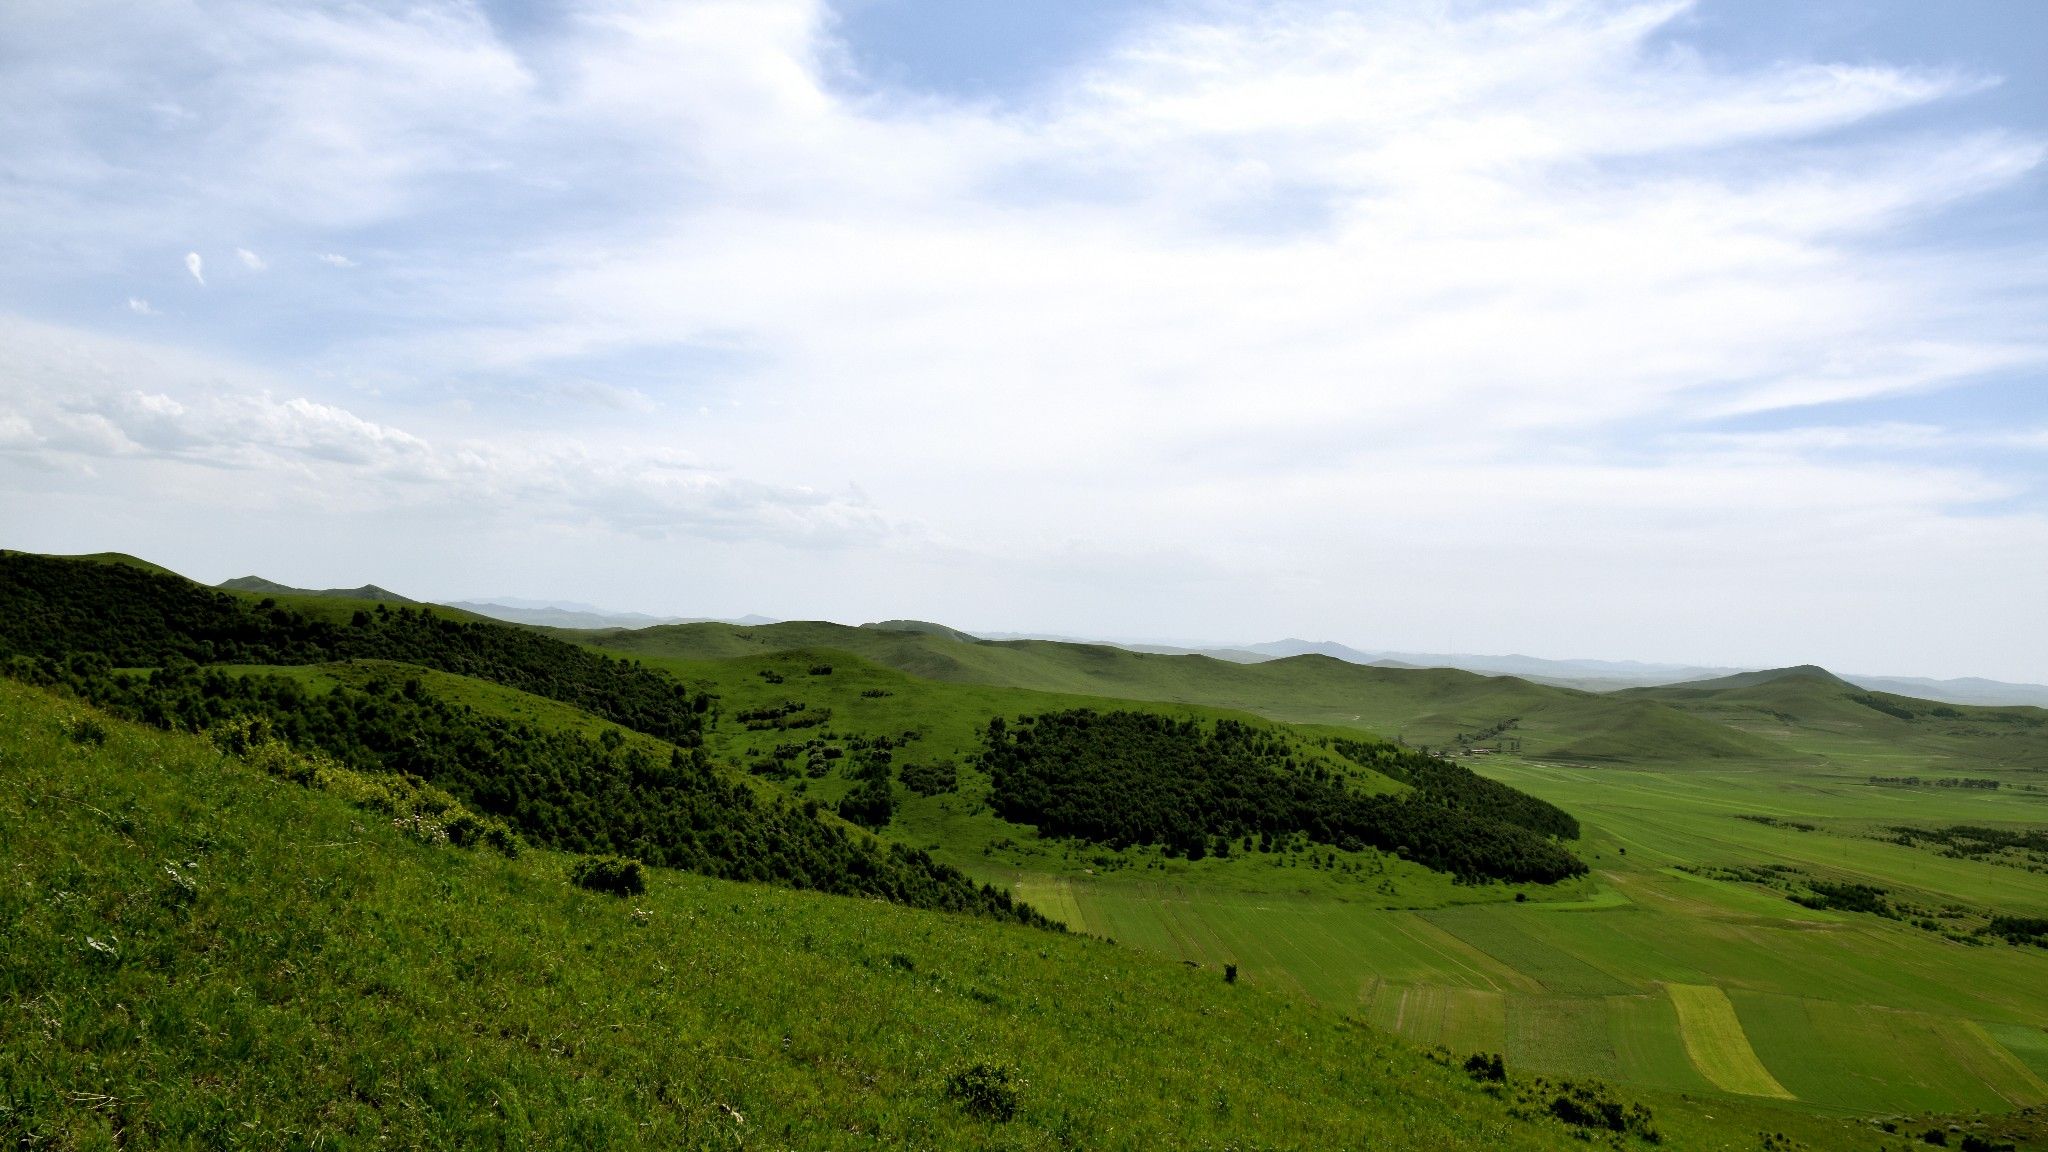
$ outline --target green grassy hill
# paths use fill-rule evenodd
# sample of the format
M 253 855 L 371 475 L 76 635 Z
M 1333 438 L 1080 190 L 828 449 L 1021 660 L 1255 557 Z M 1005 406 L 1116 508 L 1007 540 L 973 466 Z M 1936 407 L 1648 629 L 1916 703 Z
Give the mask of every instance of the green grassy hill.
M 565 858 L 536 851 L 514 859 L 423 842 L 366 811 L 223 758 L 209 743 L 95 718 L 48 694 L 0 681 L 0 925 L 0 1000 L 0 1137 L 11 1147 L 1075 1148 L 1584 1148 L 1549 1106 L 1556 1095 L 1513 1070 L 1503 1092 L 1348 1017 L 1130 949 L 959 916 L 656 871 L 646 894 L 624 900 L 572 888 Z M 1684 1147 L 1755 1147 L 1747 1127 L 1718 1140 L 1719 1127 L 1682 1108 L 1656 1119 Z M 1769 1116 L 1831 1146 L 1857 1147 L 1853 1128 Z
M 256 575 L 250 575 L 224 581 L 215 586 L 223 590 L 257 594 L 263 596 L 309 597 L 340 599 L 375 603 L 413 604 L 417 602 L 370 583 L 353 589 L 300 589 L 278 583 Z
M 1755 735 L 1790 750 L 1840 761 L 1887 757 L 1911 771 L 1958 772 L 1978 768 L 2021 767 L 2048 768 L 2048 710 L 2022 706 L 1985 706 L 1948 704 L 1865 690 L 1818 667 L 1807 665 L 1672 685 L 1628 690 L 1615 695 L 1640 702 L 1655 702 L 1734 731 Z
M 641 812 L 636 788 L 670 786 L 658 767 L 701 765 L 734 808 L 831 813 L 878 784 L 894 804 L 873 832 L 894 860 L 929 859 L 1019 897 L 1078 931 L 1154 957 L 1240 971 L 1239 989 L 1291 994 L 1425 1044 L 1503 1053 L 1519 1073 L 1602 1078 L 1644 1098 L 1671 1122 L 1674 1147 L 1758 1147 L 1758 1128 L 1826 1147 L 1898 1147 L 1898 1133 L 1850 1136 L 1817 1116 L 2009 1109 L 2048 1104 L 2048 1014 L 2039 947 L 1995 930 L 1994 921 L 2048 916 L 2042 712 L 1966 708 L 1866 692 L 1807 667 L 1607 698 L 1459 672 L 1364 668 L 1310 655 L 1252 667 L 1051 642 L 991 644 L 926 630 L 803 624 L 556 635 L 412 611 L 410 616 L 347 600 L 226 595 L 177 582 L 163 633 L 126 603 L 94 607 L 73 593 L 107 583 L 163 592 L 154 575 L 78 570 L 13 588 L 34 563 L 0 563 L 0 595 L 41 595 L 0 617 L 0 639 L 57 682 L 99 686 L 117 672 L 57 665 L 46 631 L 51 620 L 145 670 L 182 659 L 199 632 L 222 650 L 299 662 L 212 669 L 258 682 L 288 677 L 302 694 L 344 693 L 358 707 L 426 721 L 416 743 L 387 739 L 415 722 L 367 724 L 369 747 L 312 739 L 363 768 L 410 770 L 550 846 L 638 852 L 730 877 L 787 852 L 659 855 L 705 839 L 664 826 L 666 803 Z M 1552 884 L 1463 883 L 1392 851 L 1344 848 L 1310 835 L 1244 836 L 1227 856 L 1064 839 L 1000 818 L 984 752 L 989 718 L 1047 717 L 1076 709 L 1144 711 L 1212 729 L 1222 721 L 1263 724 L 1294 771 L 1342 775 L 1357 793 L 1410 795 L 1418 786 L 1349 760 L 1339 742 L 1421 716 L 1445 736 L 1407 727 L 1408 742 L 1501 749 L 1465 762 L 1578 818 L 1584 833 L 1567 845 L 1593 872 Z M 824 923 L 847 905 L 914 921 L 929 913 L 777 890 L 762 898 Z M 541 851 L 508 863 L 462 851 L 462 865 L 558 881 L 568 861 Z M 323 713 L 300 702 L 269 714 L 307 737 Z M 658 870 L 653 900 L 669 889 L 717 882 Z M 667 652 L 620 651 L 619 636 L 660 637 Z M 226 687 L 210 690 L 223 719 L 248 700 Z M 139 716 L 160 691 L 108 696 Z M 1217 1139 L 1152 1128 L 1164 1143 L 1225 1144 Z M 524 781 L 515 796 L 490 785 L 494 773 Z M 531 761 L 521 743 L 574 753 Z M 742 817 L 730 849 L 758 843 Z M 662 702 L 707 701 L 684 719 Z M 178 700 L 193 674 L 163 676 Z M 141 631 L 102 637 L 109 619 Z M 430 700 L 467 710 L 459 724 Z M 1015 1144 L 1056 1146 L 1042 1131 Z M 923 954 L 897 949 L 922 974 Z
M 1311 654 L 1247 665 L 1198 655 L 1175 656 L 1136 652 L 1110 646 L 1046 641 L 981 641 L 926 631 L 836 625 L 823 622 L 789 622 L 755 627 L 703 624 L 578 634 L 585 642 L 609 651 L 698 661 L 727 660 L 793 650 L 844 651 L 927 680 L 995 685 L 1077 695 L 1206 705 L 1246 711 L 1283 721 L 1363 728 L 1437 749 L 1511 719 L 1527 753 L 1584 759 L 1699 760 L 1735 757 L 1770 758 L 1784 754 L 1768 741 L 1680 712 L 1654 701 L 1626 699 L 1453 670 L 1372 667 Z

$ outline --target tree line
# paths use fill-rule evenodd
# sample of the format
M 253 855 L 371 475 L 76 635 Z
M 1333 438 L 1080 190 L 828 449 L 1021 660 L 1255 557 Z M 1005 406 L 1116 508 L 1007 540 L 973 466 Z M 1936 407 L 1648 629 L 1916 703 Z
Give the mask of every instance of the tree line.
M 421 608 L 384 606 L 354 612 L 347 624 L 312 617 L 269 600 L 253 602 L 170 575 L 127 566 L 9 552 L 0 555 L 0 654 L 62 658 L 82 652 L 99 654 L 118 667 L 159 667 L 177 658 L 199 664 L 297 665 L 351 659 L 385 659 L 482 679 L 579 707 L 623 727 L 685 746 L 699 742 L 712 698 L 637 662 L 611 658 L 530 630 L 491 622 L 455 620 Z
M 1587 865 L 1540 832 L 1500 814 L 1565 827 L 1535 807 L 1506 803 L 1491 790 L 1418 769 L 1410 772 L 1423 782 L 1407 797 L 1367 795 L 1352 790 L 1343 774 L 1295 756 L 1296 748 L 1273 730 L 1226 719 L 1208 725 L 1144 712 L 1077 709 L 1025 717 L 1013 725 L 996 716 L 985 729 L 981 760 L 992 778 L 991 802 L 1001 817 L 1036 826 L 1042 834 L 1076 838 L 1117 847 L 1157 843 L 1169 852 L 1197 859 L 1242 837 L 1274 838 L 1296 834 L 1349 852 L 1375 847 L 1464 879 L 1552 882 L 1585 873 Z M 1361 743 L 1352 758 L 1373 759 L 1372 750 Z
M 111 714 L 172 731 L 199 732 L 255 723 L 293 747 L 322 754 L 353 770 L 415 777 L 451 794 L 478 812 L 502 819 L 529 842 L 566 852 L 616 855 L 726 879 L 759 881 L 1050 926 L 1034 909 L 914 849 L 882 845 L 841 825 L 820 821 L 818 805 L 763 797 L 717 770 L 701 748 L 669 746 L 665 758 L 612 728 L 597 738 L 486 714 L 435 696 L 417 680 L 373 679 L 364 686 L 310 692 L 296 680 L 274 675 L 232 675 L 175 658 L 148 674 L 117 672 L 97 654 L 77 654 L 67 659 L 13 657 L 4 668 L 18 679 L 68 692 Z
M 1516 825 L 1543 836 L 1574 840 L 1581 834 L 1578 820 L 1553 804 L 1442 758 L 1385 742 L 1339 739 L 1330 746 L 1350 761 L 1412 786 L 1424 801 L 1472 816 Z

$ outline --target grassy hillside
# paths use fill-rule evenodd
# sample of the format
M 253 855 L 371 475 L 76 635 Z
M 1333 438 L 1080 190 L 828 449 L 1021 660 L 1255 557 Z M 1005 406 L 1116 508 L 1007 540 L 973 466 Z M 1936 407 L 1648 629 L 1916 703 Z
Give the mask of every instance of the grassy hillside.
M 1702 759 L 1781 756 L 1771 743 L 1647 700 L 1629 700 L 1448 669 L 1406 669 L 1363 666 L 1312 654 L 1247 665 L 1198 655 L 1167 656 L 1106 646 L 1045 641 L 980 641 L 926 631 L 848 627 L 822 622 L 791 622 L 757 627 L 701 624 L 582 634 L 584 642 L 610 651 L 699 661 L 726 660 L 792 650 L 845 651 L 930 681 L 1008 686 L 1077 695 L 1199 704 L 1242 710 L 1285 721 L 1365 728 L 1438 749 L 1507 721 L 1528 752 L 1565 758 Z
M 300 589 L 278 583 L 256 575 L 251 575 L 223 581 L 217 587 L 223 590 L 255 594 L 261 596 L 278 596 L 341 599 L 379 603 L 412 604 L 417 602 L 372 584 L 352 589 Z
M 1350 1019 L 1143 953 L 974 919 L 657 871 L 646 894 L 623 901 L 570 887 L 565 858 L 537 851 L 514 859 L 426 843 L 340 800 L 243 767 L 205 742 L 98 719 L 39 691 L 0 681 L 0 925 L 0 999 L 0 1136 L 10 1147 L 220 1146 L 996 1148 L 1577 1148 L 1585 1144 L 1549 1112 L 1556 1096 L 1514 1069 L 1500 1092 Z M 1754 1117 L 1716 1124 L 1682 1108 L 1656 1117 L 1679 1147 L 1755 1148 Z M 1855 1128 L 1770 1116 L 1824 1147 L 1871 1147 Z
M 1947 773 L 2004 767 L 2048 768 L 2048 710 L 2021 706 L 1984 706 L 1947 704 L 1862 689 L 1815 666 L 1798 666 L 1689 683 L 1630 690 L 1616 695 L 1643 702 L 1656 702 L 1724 727 L 1761 737 L 1788 749 L 1838 762 L 1890 761 L 1897 771 Z

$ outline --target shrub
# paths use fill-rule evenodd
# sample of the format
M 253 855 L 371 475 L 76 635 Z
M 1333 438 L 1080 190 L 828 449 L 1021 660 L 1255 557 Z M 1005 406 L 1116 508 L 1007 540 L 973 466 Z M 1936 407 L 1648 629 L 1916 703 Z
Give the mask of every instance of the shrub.
M 958 781 L 956 765 L 950 761 L 936 761 L 925 764 L 902 764 L 898 770 L 899 776 L 905 786 L 918 795 L 927 797 L 956 791 Z
M 1236 963 L 1226 963 L 1224 967 L 1224 977 L 1227 984 L 1235 984 L 1238 972 Z
M 808 674 L 812 676 L 828 676 L 832 674 L 833 670 L 831 665 L 827 664 L 819 664 L 808 667 Z
M 72 720 L 67 726 L 67 734 L 72 741 L 81 745 L 100 746 L 104 744 L 108 736 L 107 728 L 96 718 L 88 716 Z
M 1555 1094 L 1548 1105 L 1549 1112 L 1564 1123 L 1578 1127 L 1619 1133 L 1632 1132 L 1650 1143 L 1661 1142 L 1661 1136 L 1654 1127 L 1650 1110 L 1639 1103 L 1624 1103 L 1613 1096 L 1607 1086 L 1597 1081 L 1567 1081 L 1554 1084 Z
M 1464 1070 L 1475 1080 L 1483 1082 L 1502 1083 L 1507 1079 L 1503 1057 L 1498 1053 L 1474 1053 L 1464 1063 Z
M 995 1122 L 1007 1122 L 1014 1117 L 1017 1106 L 1017 1093 L 1011 1082 L 1011 1076 L 1008 1068 L 984 1062 L 978 1062 L 950 1074 L 946 1083 L 946 1098 L 958 1102 L 969 1115 Z
M 644 893 L 646 887 L 642 867 L 637 860 L 613 856 L 580 858 L 572 867 L 570 877 L 573 883 L 588 890 L 624 897 Z

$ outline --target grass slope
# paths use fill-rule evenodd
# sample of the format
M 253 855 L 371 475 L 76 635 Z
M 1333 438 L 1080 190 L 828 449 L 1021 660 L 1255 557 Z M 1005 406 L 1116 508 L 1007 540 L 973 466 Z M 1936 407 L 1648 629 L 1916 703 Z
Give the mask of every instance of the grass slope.
M 1616 695 L 1639 702 L 1657 702 L 1728 729 L 1749 733 L 1801 754 L 1842 762 L 1868 762 L 1910 773 L 1924 767 L 1944 775 L 1971 768 L 2023 767 L 2048 770 L 2048 710 L 2023 706 L 1956 705 L 1867 691 L 1814 666 L 1800 666 L 1682 684 L 1628 690 Z
M 1460 732 L 1479 732 L 1508 719 L 1518 721 L 1513 731 L 1531 753 L 1583 759 L 1669 759 L 1768 758 L 1782 754 L 1767 741 L 1650 701 L 1618 698 L 1454 670 L 1370 667 L 1311 653 L 1249 665 L 1197 655 L 1173 656 L 1136 652 L 1110 646 L 1049 641 L 977 641 L 932 632 L 873 627 L 853 628 L 822 622 L 789 622 L 755 627 L 697 624 L 578 634 L 586 643 L 615 652 L 700 661 L 728 660 L 794 650 L 843 651 L 926 680 L 994 685 L 1078 695 L 1205 705 L 1242 710 L 1284 721 L 1362 727 L 1434 747 L 1449 746 Z
M 1467 1078 L 1350 1019 L 1109 944 L 857 901 L 657 872 L 646 895 L 627 902 L 570 888 L 561 856 L 531 852 L 516 860 L 419 843 L 340 801 L 245 769 L 202 742 L 104 720 L 104 737 L 81 741 L 76 706 L 16 684 L 0 683 L 0 1001 L 0 1140 L 29 1147 L 642 1147 L 965 1148 L 1354 1147 L 1548 1149 L 1584 1146 L 1550 1118 L 1519 1119 Z M 946 1089 L 951 1075 L 981 1062 L 1014 1070 L 1015 1118 L 1005 1124 L 971 1115 Z M 1682 1114 L 1664 1121 L 1687 1147 L 1750 1147 Z
M 377 603 L 415 604 L 415 601 L 371 584 L 352 589 L 300 589 L 278 583 L 256 575 L 250 575 L 221 582 L 217 587 L 223 590 L 256 594 L 263 596 L 313 597 Z

